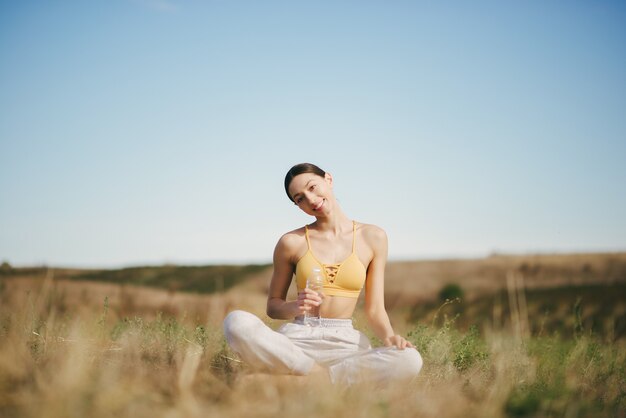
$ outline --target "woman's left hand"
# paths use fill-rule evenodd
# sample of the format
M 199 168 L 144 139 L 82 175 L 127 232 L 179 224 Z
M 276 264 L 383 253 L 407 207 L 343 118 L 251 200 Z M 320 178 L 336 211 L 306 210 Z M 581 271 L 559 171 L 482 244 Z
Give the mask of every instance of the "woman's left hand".
M 395 336 L 388 337 L 384 339 L 383 344 L 388 347 L 391 346 L 395 346 L 399 349 L 410 348 L 414 348 L 414 345 L 412 344 L 403 337 L 399 335 L 393 335 Z

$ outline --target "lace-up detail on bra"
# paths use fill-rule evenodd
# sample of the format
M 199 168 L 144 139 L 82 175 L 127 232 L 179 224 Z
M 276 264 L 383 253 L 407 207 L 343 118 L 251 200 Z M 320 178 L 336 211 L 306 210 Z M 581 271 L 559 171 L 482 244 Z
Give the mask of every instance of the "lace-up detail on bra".
M 340 264 L 336 264 L 328 265 L 324 264 L 323 266 L 325 270 L 326 275 L 330 284 L 334 283 L 336 276 L 340 266 Z
M 307 226 L 305 226 L 305 233 L 308 249 L 296 264 L 296 282 L 299 291 L 306 286 L 306 280 L 313 267 L 321 267 L 325 277 L 323 290 L 325 295 L 351 297 L 358 298 L 366 278 L 366 268 L 357 256 L 355 247 L 356 239 L 356 222 L 353 220 L 353 237 L 352 252 L 345 260 L 340 263 L 325 264 L 320 262 L 315 256 L 312 251 Z

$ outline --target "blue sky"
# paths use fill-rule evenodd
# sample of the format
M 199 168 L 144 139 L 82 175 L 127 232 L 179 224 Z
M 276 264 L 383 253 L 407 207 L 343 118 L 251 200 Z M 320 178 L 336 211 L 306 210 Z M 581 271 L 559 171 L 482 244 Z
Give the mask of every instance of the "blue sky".
M 377 224 L 388 232 L 390 259 L 478 257 L 493 253 L 626 251 L 626 6 L 621 2 L 554 2 L 194 1 L 138 0 L 41 2 L 25 1 L 0 4 L 0 258 L 16 265 L 42 264 L 93 267 L 170 263 L 187 264 L 269 262 L 277 239 L 285 232 L 312 221 L 289 202 L 282 188 L 284 174 L 293 164 L 310 160 L 334 175 L 336 194 L 346 214 L 358 221 Z

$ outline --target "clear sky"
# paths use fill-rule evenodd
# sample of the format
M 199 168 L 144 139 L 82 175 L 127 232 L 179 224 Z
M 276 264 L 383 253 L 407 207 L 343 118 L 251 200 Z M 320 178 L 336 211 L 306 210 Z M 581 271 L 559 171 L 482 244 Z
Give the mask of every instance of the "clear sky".
M 288 201 L 281 182 L 293 163 L 314 162 L 334 175 L 336 194 L 346 214 L 357 221 L 376 224 L 388 231 L 390 260 L 441 257 L 479 257 L 493 253 L 626 251 L 626 3 L 617 1 L 456 1 L 176 1 L 172 0 L 24 1 L 0 3 L 0 258 L 16 265 L 40 264 L 97 267 L 169 263 L 190 264 L 270 262 L 275 243 L 283 233 L 313 221 Z

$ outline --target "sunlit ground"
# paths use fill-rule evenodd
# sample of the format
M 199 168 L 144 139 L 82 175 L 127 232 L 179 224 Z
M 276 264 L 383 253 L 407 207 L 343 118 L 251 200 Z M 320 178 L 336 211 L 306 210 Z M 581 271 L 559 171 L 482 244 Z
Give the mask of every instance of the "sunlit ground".
M 113 295 L 114 285 L 82 282 L 63 285 L 50 276 L 28 279 L 3 279 L 0 312 L 0 416 L 47 417 L 238 417 L 242 416 L 391 417 L 446 417 L 625 416 L 626 352 L 620 331 L 624 318 L 624 305 L 619 303 L 624 287 L 613 287 L 610 310 L 603 314 L 601 323 L 590 321 L 584 304 L 550 296 L 558 304 L 570 305 L 536 316 L 535 301 L 513 281 L 490 309 L 491 317 L 472 324 L 471 315 L 477 315 L 459 301 L 433 302 L 431 310 L 397 309 L 398 315 L 392 317 L 397 326 L 417 346 L 424 359 L 424 368 L 415 381 L 376 389 L 363 384 L 347 388 L 330 385 L 323 374 L 310 377 L 275 376 L 253 373 L 226 347 L 220 325 L 225 314 L 236 305 L 262 315 L 264 299 L 261 289 L 248 288 L 244 297 L 241 288 L 210 295 L 192 295 L 147 288 L 126 288 L 123 299 Z M 367 332 L 362 316 L 357 312 L 355 324 Z M 146 308 L 147 300 L 161 300 L 160 305 Z M 279 324 L 264 317 L 272 327 Z

